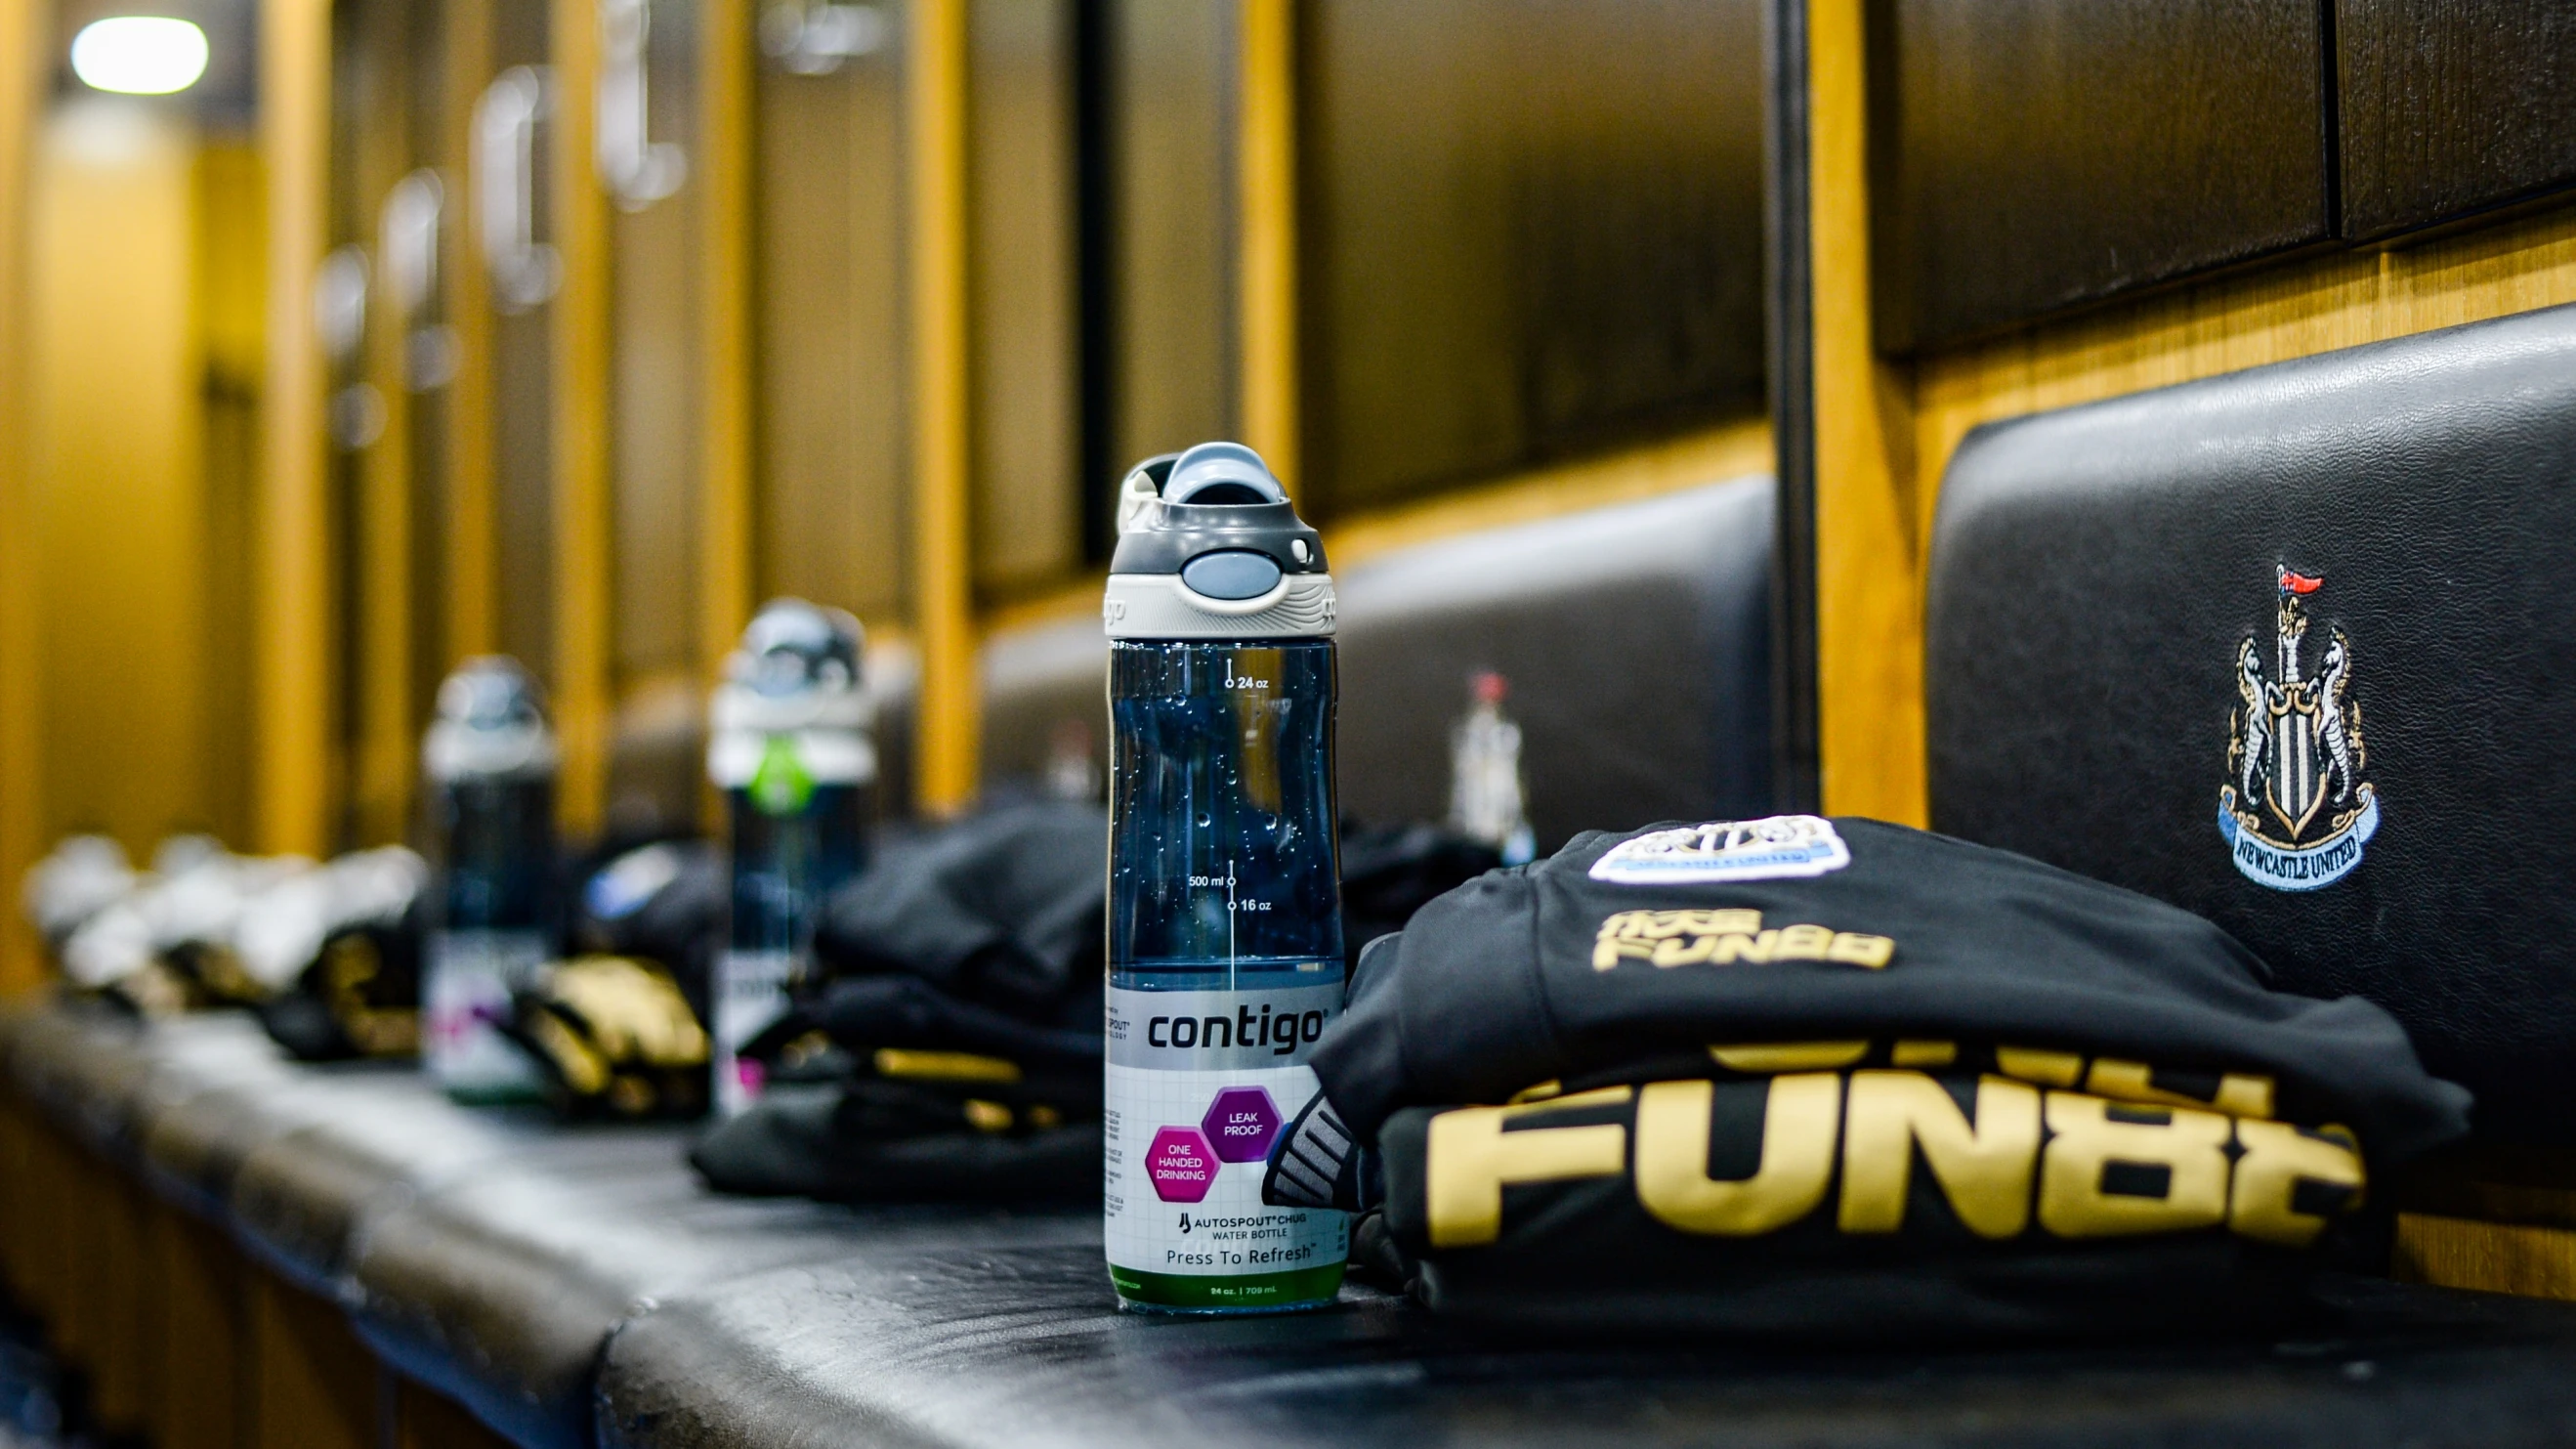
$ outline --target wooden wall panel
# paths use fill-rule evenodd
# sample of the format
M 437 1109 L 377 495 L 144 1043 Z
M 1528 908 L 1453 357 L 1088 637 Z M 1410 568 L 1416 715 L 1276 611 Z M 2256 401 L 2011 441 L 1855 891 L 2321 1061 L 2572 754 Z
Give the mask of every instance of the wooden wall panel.
M 258 714 L 258 849 L 321 854 L 329 847 L 339 781 L 334 770 L 330 511 L 326 488 L 325 371 L 315 334 L 312 284 L 325 251 L 331 15 L 327 0 L 262 0 L 258 20 L 261 142 L 269 182 L 267 356 L 261 407 L 255 703 Z
M 1899 351 L 1974 335 L 2130 288 L 2326 240 L 2330 235 L 2324 14 L 2315 0 L 1874 0 L 1870 14 L 1872 131 L 1878 344 Z
M 871 626 L 908 621 L 910 513 L 906 487 L 907 426 L 900 56 L 884 42 L 821 73 L 799 74 L 772 56 L 759 69 L 755 100 L 755 353 L 758 381 L 755 576 L 760 597 L 793 594 L 852 610 Z M 902 6 L 888 5 L 886 42 L 902 32 Z
M 749 0 L 700 0 L 699 145 L 692 161 L 700 248 L 699 383 L 701 394 L 697 657 L 701 687 L 712 688 L 736 637 L 754 608 L 753 516 L 758 386 L 753 355 L 753 104 L 756 8 Z M 711 793 L 704 802 L 712 825 L 718 805 Z
M 554 343 L 551 334 L 551 304 L 504 310 L 486 272 L 476 283 L 493 304 L 484 311 L 490 328 L 491 516 L 495 540 L 492 558 L 494 644 L 546 680 L 552 680 L 555 657 L 554 519 L 552 435 Z M 493 38 L 482 85 L 513 65 L 545 66 L 551 51 L 549 6 L 528 0 L 468 0 L 490 5 Z M 556 163 L 541 124 L 536 149 L 540 215 Z M 553 228 L 540 224 L 541 239 Z
M 341 713 L 349 778 L 342 843 L 383 844 L 403 839 L 409 818 L 416 746 L 413 711 L 416 534 L 413 408 L 404 378 L 405 324 L 394 302 L 397 289 L 382 224 L 384 198 L 413 166 L 411 31 L 407 5 L 383 1 L 342 7 L 334 41 L 332 243 L 364 254 L 370 266 L 362 328 L 351 357 L 334 359 L 333 429 L 342 543 L 339 583 L 344 606 L 339 673 L 347 688 Z
M 1299 98 L 1305 499 L 1322 513 L 1390 502 L 1553 458 L 1652 438 L 1759 408 L 1763 373 L 1761 7 L 1752 0 L 1509 0 L 1321 0 L 1305 9 Z
M 0 880 L 18 880 L 48 846 L 42 799 L 42 657 L 41 598 L 27 442 L 26 272 L 29 237 L 29 173 L 42 76 L 40 56 L 49 52 L 49 9 L 35 0 L 0 0 Z M 43 969 L 40 943 L 22 918 L 0 922 L 0 996 L 33 988 Z
M 198 618 L 207 594 L 205 497 L 200 487 L 202 374 L 192 326 L 195 161 L 193 139 L 172 117 L 103 96 L 59 108 L 45 127 L 30 221 L 29 416 L 31 532 L 40 564 L 42 836 L 104 829 L 141 854 L 168 832 L 211 824 L 206 726 L 210 679 L 198 638 L 172 621 Z M 299 801 L 318 800 L 323 737 L 287 778 L 265 780 Z M 295 682 L 311 685 L 327 661 L 300 660 Z
M 548 145 L 552 160 L 547 202 L 563 279 L 550 307 L 553 655 L 551 677 L 555 729 L 561 752 L 556 801 L 559 827 L 576 838 L 593 835 L 604 822 L 614 681 L 615 618 L 614 571 L 614 271 L 608 198 L 595 163 L 603 42 L 599 0 L 552 0 L 549 62 L 557 90 Z
M 691 177 L 675 194 L 646 204 L 621 204 L 609 222 L 614 321 L 612 361 L 614 456 L 613 546 L 615 690 L 621 701 L 631 688 L 670 675 L 694 676 L 698 628 L 696 586 L 699 546 L 699 434 L 700 188 Z M 650 140 L 677 145 L 690 164 L 698 161 L 698 8 L 693 0 L 650 0 L 647 64 Z
M 1109 467 L 1118 472 L 1143 457 L 1234 434 L 1238 426 L 1237 252 L 1234 141 L 1235 0 L 1111 0 L 1105 67 L 1109 200 L 1107 356 Z M 1116 479 L 1098 485 L 1105 500 Z
M 677 191 L 659 199 L 615 198 L 608 234 L 612 296 L 611 405 L 614 456 L 608 568 L 612 583 L 612 716 L 606 765 L 606 818 L 613 830 L 658 834 L 693 824 L 700 808 L 704 709 L 699 649 L 704 630 L 699 572 L 705 549 L 704 433 L 706 268 L 701 110 L 702 14 L 696 0 L 649 0 L 645 64 L 648 144 L 677 146 L 685 170 Z
M 908 228 L 906 251 L 909 318 L 915 622 L 923 667 L 917 705 L 915 796 L 924 813 L 943 817 L 969 805 L 977 787 L 978 712 L 970 521 L 969 330 L 967 0 L 911 0 L 906 35 L 905 167 Z
M 972 0 L 970 6 L 968 98 L 973 549 L 975 583 L 986 595 L 1023 593 L 1058 581 L 1082 564 L 1080 329 L 1077 175 L 1077 0 Z
M 2335 0 L 2344 235 L 2362 241 L 2453 219 L 2576 183 L 2576 9 L 2559 0 Z

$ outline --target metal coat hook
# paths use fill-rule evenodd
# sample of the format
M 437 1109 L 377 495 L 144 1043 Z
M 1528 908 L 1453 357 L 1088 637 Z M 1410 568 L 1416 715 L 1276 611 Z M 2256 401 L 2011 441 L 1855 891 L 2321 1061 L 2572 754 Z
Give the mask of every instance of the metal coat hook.
M 457 346 L 452 329 L 432 319 L 438 294 L 441 238 L 446 187 L 436 170 L 424 167 L 405 176 L 390 189 L 380 213 L 377 251 L 385 295 L 403 342 L 404 384 L 416 392 L 436 388 L 453 379 Z
M 874 53 L 886 46 L 891 28 L 883 10 L 871 4 L 825 3 L 821 0 L 782 0 L 763 11 L 759 29 L 762 50 L 789 73 L 804 76 L 828 75 L 840 69 L 847 60 Z
M 482 249 L 497 308 L 504 313 L 520 313 L 549 301 L 560 284 L 561 264 L 553 247 L 535 240 L 534 136 L 537 123 L 549 113 L 552 86 L 544 69 L 518 65 L 497 76 L 476 103 L 474 120 L 473 183 L 478 204 Z
M 603 58 L 597 92 L 595 163 L 601 179 L 619 207 L 637 212 L 676 193 L 686 179 L 686 158 L 679 144 L 649 140 L 647 45 L 651 19 L 650 0 L 598 0 Z

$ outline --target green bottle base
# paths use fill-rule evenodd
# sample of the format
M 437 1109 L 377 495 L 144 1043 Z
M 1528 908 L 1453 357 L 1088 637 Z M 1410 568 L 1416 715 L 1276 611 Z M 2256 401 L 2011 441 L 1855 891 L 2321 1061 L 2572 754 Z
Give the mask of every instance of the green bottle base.
M 1335 1302 L 1346 1266 L 1338 1263 L 1268 1274 L 1213 1276 L 1162 1274 L 1110 1265 L 1110 1275 L 1122 1309 L 1130 1311 L 1184 1314 L 1249 1314 L 1309 1311 Z

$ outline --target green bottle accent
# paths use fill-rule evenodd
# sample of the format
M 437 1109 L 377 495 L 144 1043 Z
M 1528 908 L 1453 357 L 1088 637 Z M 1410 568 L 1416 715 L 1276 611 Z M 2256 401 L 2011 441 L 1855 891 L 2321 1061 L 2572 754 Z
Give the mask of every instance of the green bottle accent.
M 802 813 L 815 793 L 815 782 L 801 760 L 794 735 L 778 734 L 767 736 L 759 764 L 748 786 L 749 797 L 754 806 L 766 816 L 781 817 Z
M 1110 1265 L 1110 1275 L 1116 1292 L 1129 1302 L 1185 1311 L 1210 1311 L 1309 1308 L 1332 1302 L 1339 1290 L 1347 1265 L 1337 1262 L 1306 1268 L 1272 1273 L 1206 1277 L 1158 1273 Z

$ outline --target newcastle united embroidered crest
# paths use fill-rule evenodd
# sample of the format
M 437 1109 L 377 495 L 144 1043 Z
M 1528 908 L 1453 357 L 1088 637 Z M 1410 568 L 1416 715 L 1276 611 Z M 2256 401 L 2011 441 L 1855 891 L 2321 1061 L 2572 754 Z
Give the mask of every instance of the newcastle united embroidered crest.
M 2218 824 L 2240 872 L 2262 886 L 2299 892 L 2328 886 L 2356 869 L 2379 822 L 2375 788 L 2363 778 L 2368 763 L 2360 707 L 2351 694 L 2354 658 L 2343 630 L 2328 625 L 2321 650 L 2307 650 L 2308 608 L 2325 581 L 2282 569 L 2277 576 L 2278 604 L 2269 673 L 2257 637 L 2245 638 L 2237 653 L 2238 706 L 2233 717 L 2228 762 L 2229 782 L 2221 787 Z

